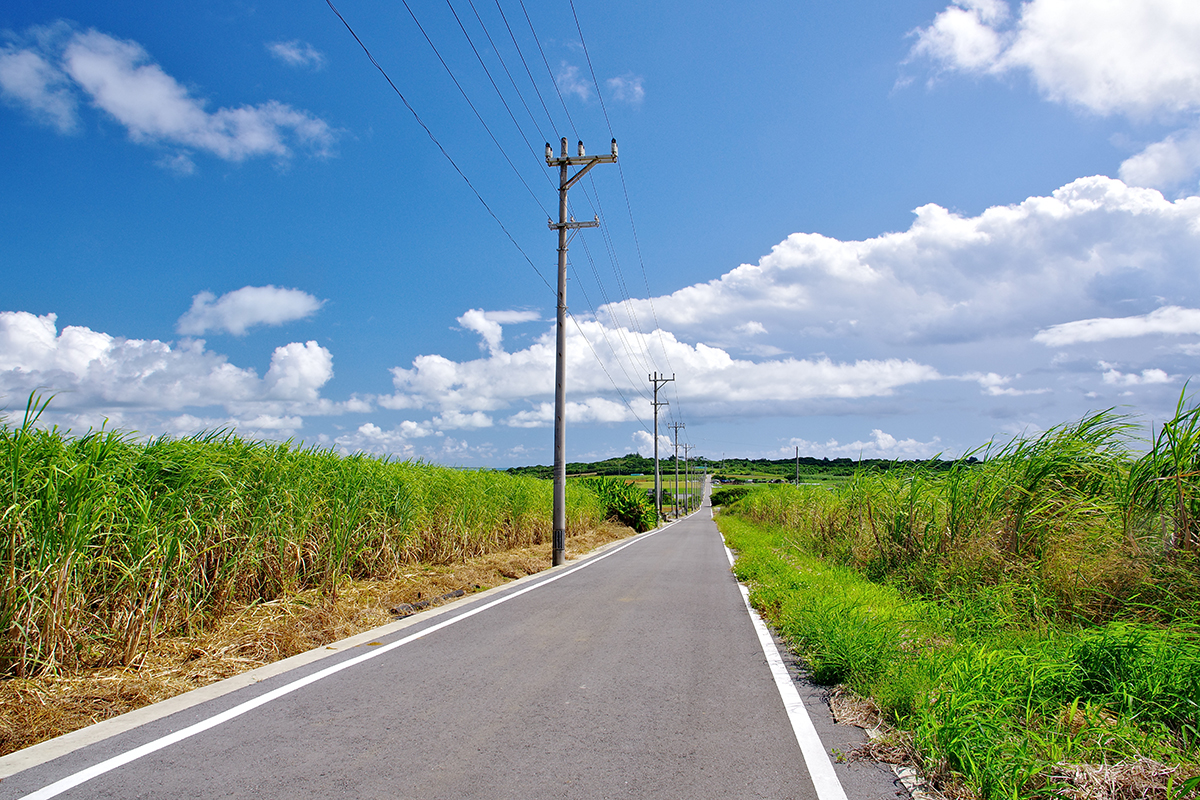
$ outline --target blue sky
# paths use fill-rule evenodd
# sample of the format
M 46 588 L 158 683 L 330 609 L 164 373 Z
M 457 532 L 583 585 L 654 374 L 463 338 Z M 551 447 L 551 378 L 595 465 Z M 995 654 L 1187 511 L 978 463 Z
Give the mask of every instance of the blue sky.
M 604 228 L 581 233 L 572 245 L 568 458 L 588 461 L 650 446 L 647 371 L 674 373 L 669 412 L 701 454 L 911 457 L 963 452 L 994 437 L 1039 430 L 1103 407 L 1160 419 L 1172 406 L 1200 357 L 1200 7 L 1189 0 L 1077 0 L 727 4 L 575 2 L 586 53 L 569 2 L 478 0 L 401 4 L 341 0 L 337 7 L 516 242 L 514 246 L 324 2 L 88 3 L 9 3 L 0 14 L 1 265 L 0 396 L 14 412 L 34 388 L 57 393 L 48 420 L 80 432 L 102 423 L 151 435 L 233 426 L 248 434 L 467 465 L 550 463 L 554 295 L 555 235 L 544 224 L 557 196 L 541 160 L 544 140 L 583 138 L 592 153 L 619 139 L 621 167 L 600 166 L 571 193 L 577 217 L 603 212 Z

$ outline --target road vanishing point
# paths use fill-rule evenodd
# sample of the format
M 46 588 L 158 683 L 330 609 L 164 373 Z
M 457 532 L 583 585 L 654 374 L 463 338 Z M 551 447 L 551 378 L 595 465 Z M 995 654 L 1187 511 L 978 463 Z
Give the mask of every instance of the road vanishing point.
M 795 681 L 765 627 L 750 613 L 707 502 L 699 511 L 673 524 L 618 543 L 584 558 L 338 643 L 0 758 L 0 798 L 415 798 L 426 800 L 561 798 L 796 798 L 800 800 L 883 800 L 898 795 L 891 771 L 873 764 L 841 764 L 829 752 L 852 747 L 862 732 L 833 724 L 817 688 Z

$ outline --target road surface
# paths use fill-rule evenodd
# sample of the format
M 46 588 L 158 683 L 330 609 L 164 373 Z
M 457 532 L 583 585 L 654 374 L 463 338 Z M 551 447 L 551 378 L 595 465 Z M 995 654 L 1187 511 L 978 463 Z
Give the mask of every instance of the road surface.
M 843 784 L 850 800 L 895 797 L 890 773 L 829 767 L 828 748 L 841 745 L 813 689 L 800 687 L 824 741 L 804 753 L 729 563 L 707 505 L 689 518 L 580 560 L 419 617 L 416 622 L 255 683 L 85 746 L 0 780 L 0 798 L 336 798 L 582 798 L 783 798 L 837 800 Z M 814 753 L 826 760 L 810 768 Z

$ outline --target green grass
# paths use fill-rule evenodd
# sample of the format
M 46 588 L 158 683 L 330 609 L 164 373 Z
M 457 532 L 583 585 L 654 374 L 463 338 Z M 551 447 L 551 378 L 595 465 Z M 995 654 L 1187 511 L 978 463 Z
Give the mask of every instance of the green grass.
M 627 526 L 638 532 L 644 532 L 656 526 L 657 518 L 653 504 L 644 491 L 640 489 L 631 481 L 619 478 L 601 476 L 578 479 L 579 483 L 595 493 L 606 510 L 610 518 Z
M 342 457 L 331 451 L 244 440 L 227 433 L 138 441 L 119 431 L 94 431 L 77 438 L 35 426 L 42 404 L 33 398 L 20 426 L 0 425 L 0 568 L 4 576 L 0 598 L 0 674 L 30 675 L 76 665 L 128 664 L 158 635 L 205 626 L 231 606 L 270 600 L 284 593 L 319 587 L 332 596 L 344 578 L 384 578 L 413 562 L 447 563 L 487 552 L 549 541 L 552 484 L 532 478 L 359 456 Z M 609 511 L 593 489 L 572 482 L 568 489 L 568 535 L 599 523 Z
M 986 797 L 1058 797 L 1071 764 L 1115 764 L 1150 759 L 1180 766 L 1183 776 L 1195 774 L 1200 717 L 1200 413 L 1181 398 L 1174 418 L 1150 433 L 1107 411 L 1026 439 L 980 449 L 981 461 L 964 460 L 930 469 L 912 467 L 860 471 L 836 487 L 778 486 L 748 491 L 718 520 L 732 547 L 740 551 L 737 572 L 752 585 L 752 599 L 804 655 L 818 680 L 844 683 L 877 701 L 895 723 L 911 732 L 931 774 L 955 776 Z
M 1200 656 L 1200 636 L 1194 626 L 1163 627 L 1117 620 L 1100 625 L 1030 629 L 1008 625 L 1004 616 L 965 625 L 954 608 L 869 580 L 851 568 L 833 564 L 806 551 L 790 529 L 723 514 L 717 519 L 729 545 L 739 552 L 734 573 L 751 587 L 751 601 L 806 661 L 816 682 L 846 685 L 856 693 L 874 698 L 893 724 L 911 732 L 926 771 L 939 786 L 959 781 L 986 797 L 1061 797 L 1061 778 L 1073 764 L 1113 764 L 1148 758 L 1182 768 L 1183 776 L 1196 774 Z

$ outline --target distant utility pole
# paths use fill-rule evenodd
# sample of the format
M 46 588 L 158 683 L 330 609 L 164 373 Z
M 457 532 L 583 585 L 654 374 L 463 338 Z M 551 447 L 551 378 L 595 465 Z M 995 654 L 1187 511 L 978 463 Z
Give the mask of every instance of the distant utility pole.
M 667 382 L 675 381 L 674 373 L 669 379 L 664 376 L 660 378 L 657 372 L 647 378 L 653 383 L 653 390 L 654 396 L 652 401 L 654 416 L 654 449 L 655 481 L 654 485 L 655 505 L 659 520 L 662 516 L 661 485 L 658 445 L 658 411 L 661 406 L 670 405 L 667 401 L 657 401 L 658 393 L 661 386 Z
M 799 477 L 800 474 L 799 469 L 799 461 L 798 446 L 796 446 L 796 463 L 795 467 L 796 473 L 795 482 L 798 487 L 800 482 Z
M 545 153 L 547 165 L 560 168 L 559 199 L 559 222 L 548 220 L 549 228 L 558 232 L 557 324 L 553 494 L 553 517 L 552 564 L 556 566 L 565 563 L 565 539 L 566 517 L 565 486 L 566 476 L 565 438 L 566 322 L 566 263 L 569 238 L 567 232 L 599 225 L 598 218 L 592 221 L 578 222 L 568 216 L 568 190 L 587 172 L 598 163 L 615 163 L 617 159 L 617 144 L 615 138 L 611 141 L 611 154 L 586 157 L 582 140 L 578 142 L 578 156 L 568 157 L 568 141 L 564 136 L 561 140 L 561 156 L 556 159 L 550 144 L 546 143 Z M 583 165 L 573 176 L 569 174 L 570 166 Z
M 689 452 L 693 445 L 684 444 L 685 484 L 685 509 L 688 514 L 691 510 L 692 499 L 691 478 L 689 470 Z
M 674 429 L 674 461 L 675 477 L 674 500 L 674 512 L 677 519 L 679 515 L 679 463 L 678 454 L 679 446 L 678 435 L 680 429 L 685 428 L 685 424 L 677 422 L 667 426 Z

